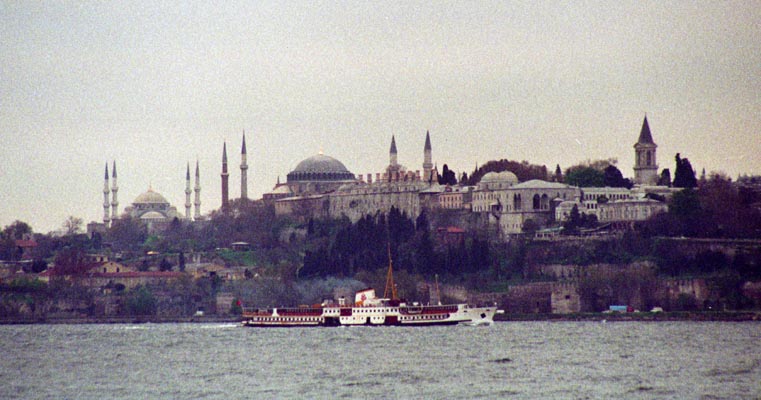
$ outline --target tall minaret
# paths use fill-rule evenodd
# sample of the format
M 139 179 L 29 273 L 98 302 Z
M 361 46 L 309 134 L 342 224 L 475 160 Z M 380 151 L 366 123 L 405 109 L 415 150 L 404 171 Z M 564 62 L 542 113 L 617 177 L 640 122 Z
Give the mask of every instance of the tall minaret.
M 109 211 L 110 205 L 109 198 L 110 190 L 109 185 L 109 181 L 108 166 L 106 161 L 105 167 L 104 184 L 103 192 L 104 200 L 103 204 L 104 212 L 104 216 L 103 221 L 106 227 L 109 227 L 110 223 L 110 215 Z
M 397 150 L 395 142 L 395 138 L 393 134 L 392 136 L 392 140 L 390 148 L 390 166 L 394 167 L 398 165 L 397 156 Z
M 247 171 L 248 167 L 247 163 L 246 146 L 245 135 L 245 131 L 243 131 L 242 147 L 241 154 L 241 163 L 240 167 L 241 171 L 241 199 L 247 199 Z
M 111 190 L 112 194 L 112 200 L 111 204 L 112 208 L 111 213 L 111 220 L 112 222 L 118 219 L 118 194 L 117 175 L 117 171 L 115 161 L 113 161 L 112 180 L 112 186 Z
M 197 159 L 195 174 L 195 185 L 194 189 L 195 195 L 195 202 L 194 200 L 195 212 L 194 219 L 199 221 L 201 217 L 200 206 L 201 206 L 200 193 L 201 189 L 200 184 L 199 164 Z
M 226 142 L 224 142 L 223 147 L 222 169 L 221 178 L 222 199 L 222 203 L 221 207 L 223 212 L 227 212 L 229 205 L 229 192 L 228 179 L 229 175 L 228 170 L 226 148 Z
M 431 172 L 433 167 L 432 158 L 432 152 L 429 131 L 427 131 L 426 136 L 424 148 L 423 176 L 423 180 L 427 182 L 431 182 Z
M 635 152 L 635 164 L 634 168 L 635 178 L 635 183 L 642 185 L 656 185 L 658 181 L 658 167 L 656 159 L 656 150 L 657 146 L 653 140 L 648 121 L 646 116 L 645 116 L 640 134 L 637 142 L 634 146 Z
M 191 182 L 190 178 L 189 161 L 186 168 L 186 184 L 185 193 L 186 197 L 185 206 L 185 216 L 187 220 L 191 220 Z

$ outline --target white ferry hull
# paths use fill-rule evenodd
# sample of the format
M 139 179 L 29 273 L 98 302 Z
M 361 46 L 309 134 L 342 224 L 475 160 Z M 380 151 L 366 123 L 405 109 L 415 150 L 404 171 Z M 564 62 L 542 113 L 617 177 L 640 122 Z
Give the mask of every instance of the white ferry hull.
M 463 324 L 468 325 L 489 325 L 493 323 L 493 317 L 498 310 L 494 307 L 470 307 L 464 304 L 445 306 L 382 306 L 360 307 L 335 307 L 270 310 L 244 314 L 243 326 L 252 327 L 306 327 L 329 326 L 426 326 Z

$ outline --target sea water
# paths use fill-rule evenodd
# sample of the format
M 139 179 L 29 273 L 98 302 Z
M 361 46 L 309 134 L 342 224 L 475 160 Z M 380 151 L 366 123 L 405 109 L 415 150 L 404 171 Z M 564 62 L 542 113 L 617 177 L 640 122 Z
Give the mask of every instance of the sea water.
M 486 327 L 446 326 L 434 327 L 245 328 L 232 324 L 44 325 L 0 326 L 0 398 L 9 399 L 419 399 L 529 398 L 610 399 L 616 398 L 655 399 L 736 399 L 761 398 L 761 323 L 695 322 L 505 322 Z

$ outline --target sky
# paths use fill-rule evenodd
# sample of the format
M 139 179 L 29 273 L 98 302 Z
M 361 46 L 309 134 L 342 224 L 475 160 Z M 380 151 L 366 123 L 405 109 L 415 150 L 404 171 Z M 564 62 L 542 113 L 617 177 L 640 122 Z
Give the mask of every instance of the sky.
M 200 162 L 202 214 L 220 207 L 222 144 L 227 141 L 231 198 L 239 197 L 241 135 L 246 131 L 249 198 L 260 198 L 301 161 L 321 151 L 343 162 L 355 174 L 379 173 L 388 165 L 391 136 L 396 138 L 399 162 L 411 170 L 422 169 L 425 133 L 430 130 L 434 162 L 461 173 L 493 159 L 526 160 L 554 171 L 588 160 L 615 158 L 624 176 L 633 177 L 634 149 L 645 114 L 658 147 L 657 162 L 673 172 L 676 152 L 689 159 L 696 171 L 720 171 L 732 176 L 761 173 L 761 9 L 756 1 L 621 1 L 599 2 L 518 1 L 288 2 L 249 1 L 201 2 L 23 2 L 2 0 L 0 10 L 0 228 L 18 220 L 28 222 L 36 233 L 58 230 L 70 215 L 89 221 L 103 221 L 103 166 L 117 161 L 120 211 L 149 188 L 162 194 L 184 215 L 186 164 Z

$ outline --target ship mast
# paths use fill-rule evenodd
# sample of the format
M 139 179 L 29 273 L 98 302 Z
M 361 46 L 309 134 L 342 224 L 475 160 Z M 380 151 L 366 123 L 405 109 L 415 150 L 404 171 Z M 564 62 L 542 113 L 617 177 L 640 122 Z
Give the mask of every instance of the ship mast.
M 387 275 L 386 283 L 384 293 L 384 298 L 389 298 L 389 290 L 391 293 L 391 300 L 398 300 L 396 286 L 393 279 L 392 261 L 390 247 L 390 243 L 387 244 L 389 265 Z
M 438 274 L 435 274 L 436 293 L 436 297 L 438 305 L 442 305 L 441 300 L 439 288 L 438 278 Z

